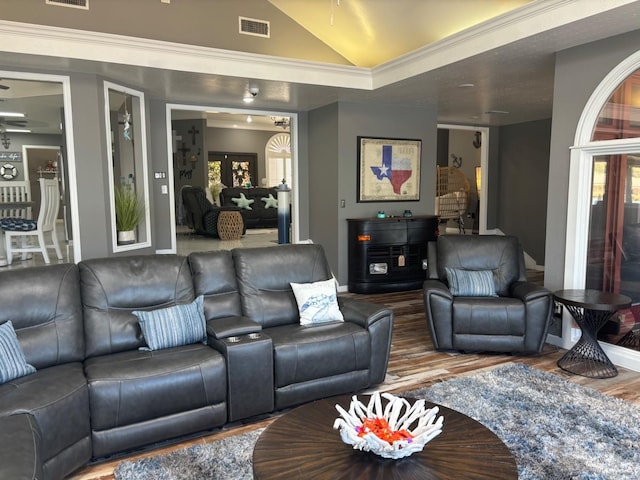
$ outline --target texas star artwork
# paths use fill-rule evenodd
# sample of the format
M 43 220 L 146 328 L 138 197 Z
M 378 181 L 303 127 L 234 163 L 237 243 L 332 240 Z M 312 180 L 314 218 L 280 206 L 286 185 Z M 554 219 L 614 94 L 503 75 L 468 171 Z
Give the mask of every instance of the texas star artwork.
M 382 166 L 371 166 L 370 168 L 376 176 L 378 180 L 382 181 L 386 178 L 390 180 L 394 194 L 401 194 L 401 187 L 411 176 L 413 172 L 411 163 L 411 159 L 395 152 L 392 145 L 382 145 Z M 407 150 L 403 147 L 396 147 L 396 150 Z
M 359 137 L 359 192 L 358 201 L 396 201 L 419 200 L 420 160 L 420 154 L 421 140 L 384 139 Z

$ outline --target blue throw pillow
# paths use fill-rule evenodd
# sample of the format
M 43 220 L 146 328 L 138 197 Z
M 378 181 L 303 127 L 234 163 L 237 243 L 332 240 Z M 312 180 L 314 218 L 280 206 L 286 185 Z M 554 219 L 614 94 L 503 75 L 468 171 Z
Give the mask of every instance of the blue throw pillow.
M 450 291 L 452 295 L 457 296 L 484 297 L 497 297 L 493 277 L 493 272 L 489 270 L 481 270 L 477 271 L 471 270 L 462 270 L 445 267 L 445 270 Z
M 203 296 L 199 296 L 189 304 L 184 304 L 151 311 L 132 311 L 137 317 L 148 348 L 142 347 L 143 350 L 157 350 L 191 344 L 199 342 L 206 343 L 207 338 L 206 329 L 206 322 L 203 304 Z
M 22 349 L 19 343 L 11 321 L 8 321 L 0 325 L 0 384 L 4 383 L 17 378 L 31 374 L 36 372 L 36 369 L 31 365 L 27 363 Z

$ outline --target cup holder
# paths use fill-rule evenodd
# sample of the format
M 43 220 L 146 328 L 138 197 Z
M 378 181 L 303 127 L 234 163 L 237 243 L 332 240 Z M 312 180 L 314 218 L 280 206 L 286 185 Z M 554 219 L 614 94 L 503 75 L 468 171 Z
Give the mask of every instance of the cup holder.
M 239 336 L 230 336 L 232 337 L 228 337 L 227 340 L 230 343 L 237 343 L 241 340 Z
M 261 338 L 261 334 L 259 333 L 251 333 L 247 336 L 251 339 L 257 339 Z

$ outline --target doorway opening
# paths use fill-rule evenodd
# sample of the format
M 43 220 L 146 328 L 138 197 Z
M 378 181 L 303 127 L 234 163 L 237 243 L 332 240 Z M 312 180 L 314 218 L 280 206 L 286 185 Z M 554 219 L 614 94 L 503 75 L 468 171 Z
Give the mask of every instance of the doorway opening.
M 254 189 L 267 187 L 272 188 L 278 186 L 268 184 L 271 177 L 267 149 L 269 141 L 276 135 L 285 133 L 291 144 L 295 144 L 293 139 L 297 133 L 297 118 L 295 114 L 217 108 L 201 106 L 167 104 L 167 116 L 169 147 L 171 162 L 169 179 L 173 187 L 170 191 L 171 201 L 175 207 L 172 225 L 175 251 L 182 253 L 178 242 L 196 237 L 186 223 L 181 191 L 186 187 L 202 188 L 210 203 L 220 205 L 221 189 L 238 187 Z M 294 243 L 299 239 L 297 157 L 295 148 L 291 148 L 287 163 L 291 180 L 291 238 Z M 224 245 L 225 249 L 239 246 L 264 246 L 255 244 L 259 239 L 263 229 L 250 228 L 242 238 L 233 244 Z M 223 241 L 209 237 L 205 246 L 209 250 L 218 249 Z M 269 233 L 277 239 L 277 229 L 273 228 Z M 273 238 L 265 237 L 266 244 L 275 243 Z
M 438 124 L 438 154 L 437 165 L 443 167 L 451 167 L 459 169 L 465 176 L 470 186 L 466 212 L 463 219 L 466 225 L 465 233 L 487 234 L 487 209 L 489 168 L 488 152 L 489 140 L 489 128 L 483 127 L 446 124 Z M 459 232 L 459 225 L 452 225 L 452 231 Z

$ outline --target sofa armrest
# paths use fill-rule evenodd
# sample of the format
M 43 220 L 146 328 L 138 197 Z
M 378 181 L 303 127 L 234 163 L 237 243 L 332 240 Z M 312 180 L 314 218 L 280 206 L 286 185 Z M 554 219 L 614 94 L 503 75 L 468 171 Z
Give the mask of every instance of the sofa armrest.
M 240 336 L 260 332 L 262 329 L 261 325 L 247 317 L 237 316 L 208 320 L 207 325 L 207 336 L 218 340 L 234 336 Z
M 439 280 L 431 279 L 427 279 L 423 284 L 423 290 L 425 293 L 430 292 L 443 297 L 453 302 L 453 296 L 445 283 Z
M 511 297 L 517 298 L 526 303 L 526 302 L 540 298 L 547 297 L 552 297 L 552 292 L 545 288 L 535 283 L 523 281 L 516 281 L 511 287 Z
M 454 348 L 453 341 L 453 308 L 454 298 L 449 289 L 443 281 L 431 279 L 427 280 L 423 283 L 423 297 L 427 324 L 429 328 L 434 346 L 438 350 L 450 350 Z
M 369 332 L 371 350 L 369 382 L 371 386 L 384 382 L 390 354 L 394 315 L 392 310 L 383 306 L 363 300 L 347 297 L 338 297 L 338 302 L 345 321 L 355 323 L 363 327 Z
M 511 288 L 512 296 L 519 299 L 524 303 L 526 319 L 525 344 L 524 348 L 530 352 L 540 352 L 544 345 L 552 316 L 554 302 L 552 292 L 545 288 L 530 282 L 520 281 L 514 283 Z
M 0 451 L 0 478 L 7 479 L 41 480 L 44 478 L 42 466 L 43 460 L 41 456 L 41 434 L 35 419 L 29 414 L 23 413 L 5 417 L 0 417 L 0 443 L 2 447 Z
M 340 309 L 344 317 L 345 321 L 356 323 L 364 328 L 369 329 L 375 323 L 390 316 L 393 318 L 393 314 L 392 310 L 374 303 L 359 299 L 344 297 L 338 297 L 338 301 Z

